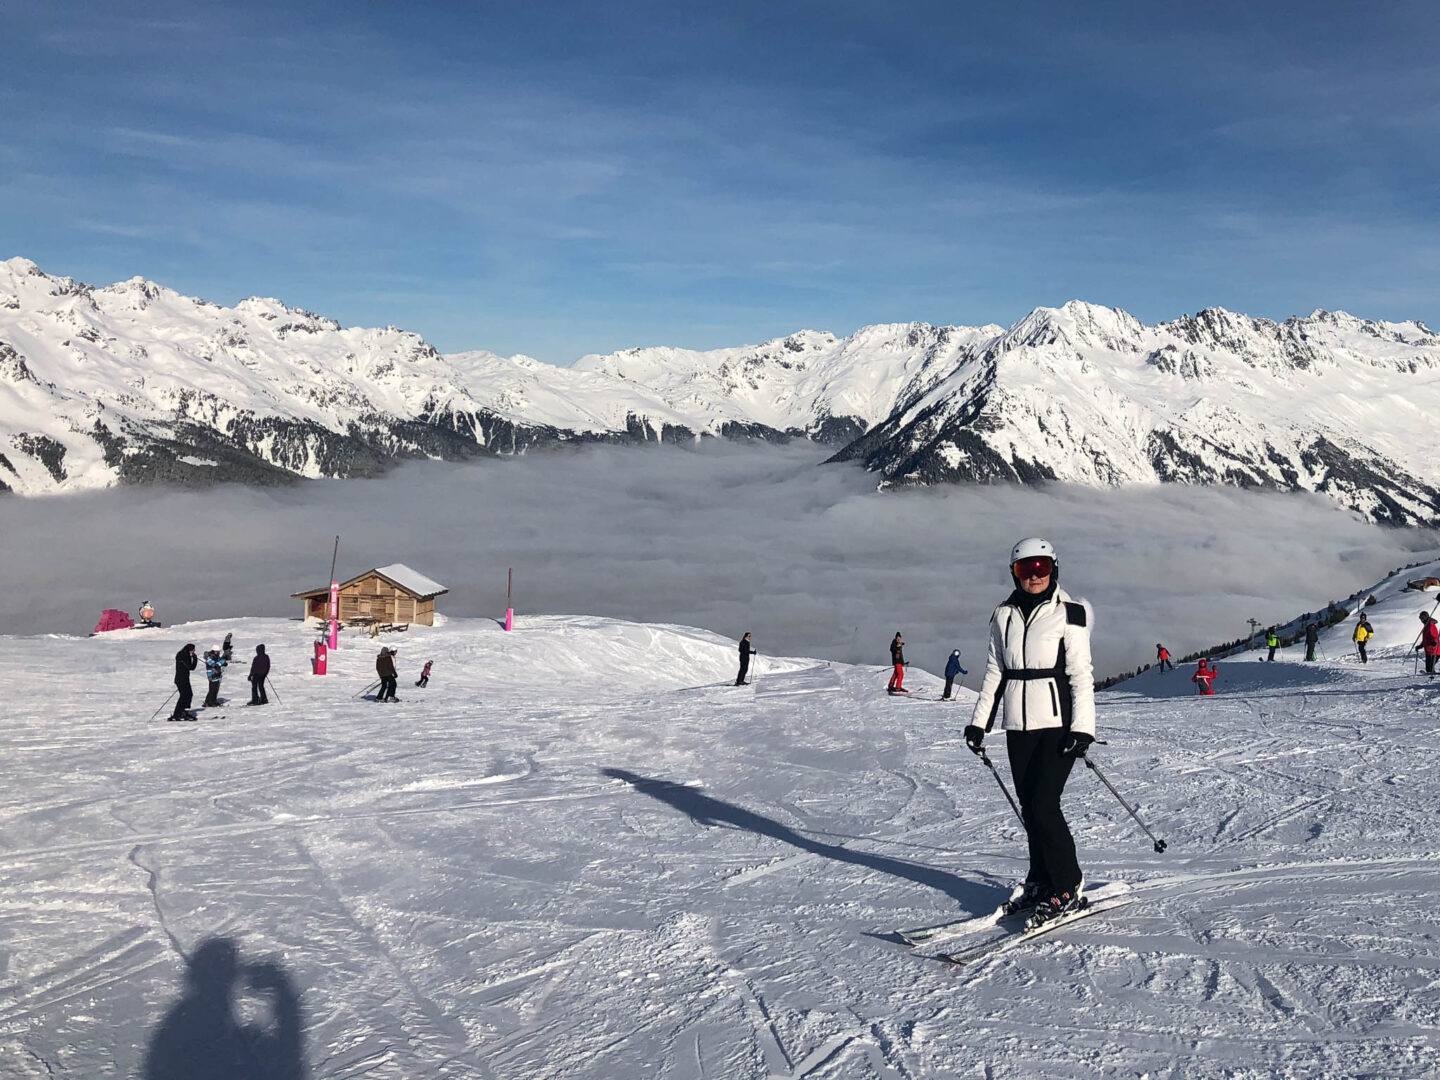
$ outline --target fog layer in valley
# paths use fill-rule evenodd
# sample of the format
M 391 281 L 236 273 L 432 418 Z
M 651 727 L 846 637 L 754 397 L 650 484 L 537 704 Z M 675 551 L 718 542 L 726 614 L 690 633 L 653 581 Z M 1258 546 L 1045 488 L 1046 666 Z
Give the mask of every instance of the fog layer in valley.
M 1060 550 L 1063 587 L 1093 603 L 1098 676 L 1150 661 L 1159 640 L 1178 653 L 1246 633 L 1246 618 L 1275 622 L 1349 594 L 1435 545 L 1435 534 L 1379 529 L 1314 497 L 1172 486 L 1128 491 L 971 487 L 876 493 L 873 478 L 849 466 L 820 466 L 816 448 L 719 445 L 696 450 L 599 448 L 459 465 L 416 463 L 376 480 L 314 482 L 283 489 L 222 488 L 198 492 L 130 488 L 85 496 L 0 500 L 0 529 L 6 545 L 5 589 L 0 590 L 0 631 L 86 633 L 107 605 L 133 611 L 147 598 L 165 623 L 240 615 L 298 615 L 302 606 L 288 594 L 326 583 L 334 534 L 341 534 L 339 578 L 391 562 L 404 562 L 450 587 L 438 609 L 452 615 L 503 616 L 507 566 L 515 570 L 517 612 L 593 614 L 700 626 L 735 637 L 749 629 L 760 651 L 884 664 L 890 635 L 901 629 L 914 663 L 937 672 L 951 648 L 961 648 L 972 686 L 982 663 L 988 614 L 1009 590 L 1008 547 L 1020 535 L 1048 535 Z M 168 681 L 168 657 L 156 657 L 157 680 Z

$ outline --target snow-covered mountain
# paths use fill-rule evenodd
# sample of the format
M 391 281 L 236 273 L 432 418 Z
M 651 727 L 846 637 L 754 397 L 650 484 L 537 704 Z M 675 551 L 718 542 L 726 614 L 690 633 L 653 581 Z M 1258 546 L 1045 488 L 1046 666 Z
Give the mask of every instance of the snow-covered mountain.
M 400 458 L 512 453 L 565 442 L 684 442 L 703 437 L 806 438 L 840 445 L 832 460 L 860 461 L 891 484 L 1053 480 L 1105 486 L 1164 483 L 1221 484 L 1319 492 L 1380 522 L 1435 523 L 1440 513 L 1430 416 L 1440 410 L 1440 337 L 1419 322 L 1385 323 L 1320 311 L 1279 323 L 1213 309 L 1150 327 L 1121 310 L 1081 303 L 1035 310 L 1012 327 L 939 327 L 918 323 L 869 326 L 846 338 L 808 330 L 756 346 L 701 351 L 651 347 L 583 357 L 570 369 L 478 350 L 443 356 L 416 334 L 394 329 L 343 328 L 329 319 L 257 297 L 227 309 L 136 278 L 102 289 L 46 274 L 26 259 L 0 261 L 0 488 L 31 494 L 137 482 L 283 481 L 296 477 L 372 475 Z
M 1151 328 L 1122 311 L 1074 301 L 1059 309 L 1039 308 L 1005 332 L 969 348 L 951 373 L 838 453 L 833 460 L 859 460 L 894 484 L 931 484 L 966 480 L 1035 482 L 1053 480 L 1104 486 L 1177 482 L 1320 492 L 1383 523 L 1434 523 L 1440 509 L 1433 419 L 1440 407 L 1440 336 L 1419 322 L 1385 323 L 1322 311 L 1279 323 L 1211 309 Z
M 0 261 L 0 488 L 29 493 L 86 489 L 129 482 L 205 483 L 223 479 L 273 483 L 297 477 L 372 475 L 399 458 L 449 458 L 513 452 L 569 441 L 687 441 L 706 436 L 849 440 L 890 414 L 899 398 L 919 393 L 950 372 L 970 337 L 989 334 L 922 327 L 876 327 L 848 339 L 808 332 L 752 348 L 699 353 L 653 348 L 585 358 L 571 369 L 481 351 L 442 356 L 418 335 L 395 329 L 343 328 L 333 321 L 270 299 L 251 298 L 229 309 L 135 278 L 103 289 L 47 274 L 27 259 Z

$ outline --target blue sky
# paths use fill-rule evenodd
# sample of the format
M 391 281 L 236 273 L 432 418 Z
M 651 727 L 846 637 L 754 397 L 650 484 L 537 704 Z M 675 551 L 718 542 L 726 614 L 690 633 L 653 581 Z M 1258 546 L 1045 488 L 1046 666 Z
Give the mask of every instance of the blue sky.
M 801 2 L 333 3 L 5 0 L 0 15 L 0 256 L 25 255 L 50 271 L 101 284 L 139 274 L 220 303 L 263 294 L 355 324 L 413 328 L 445 351 L 482 347 L 564 363 L 585 352 L 659 343 L 705 347 L 758 341 L 805 327 L 845 333 L 874 322 L 1009 323 L 1033 307 L 1082 297 L 1156 321 L 1213 304 L 1274 318 L 1322 307 L 1440 324 L 1440 81 L 1431 4 Z

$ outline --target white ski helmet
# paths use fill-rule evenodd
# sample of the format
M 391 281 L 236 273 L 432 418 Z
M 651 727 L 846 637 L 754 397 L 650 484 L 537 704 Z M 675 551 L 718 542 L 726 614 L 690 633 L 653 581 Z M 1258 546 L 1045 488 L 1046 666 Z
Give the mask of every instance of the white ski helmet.
M 1058 557 L 1053 546 L 1048 540 L 1038 537 L 1030 537 L 1018 541 L 1012 548 L 1010 559 L 1011 566 L 1022 559 L 1041 556 L 1049 557 L 1058 567 Z

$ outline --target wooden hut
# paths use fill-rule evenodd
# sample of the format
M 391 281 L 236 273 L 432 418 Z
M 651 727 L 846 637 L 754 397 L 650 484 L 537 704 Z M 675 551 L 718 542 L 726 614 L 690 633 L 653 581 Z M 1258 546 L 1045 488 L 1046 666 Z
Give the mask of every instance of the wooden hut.
M 339 584 L 339 619 L 342 624 L 409 624 L 434 625 L 435 597 L 448 592 L 445 587 L 403 564 L 397 563 L 367 571 Z M 304 614 L 307 622 L 323 622 L 328 618 L 329 586 L 291 594 L 304 601 Z

